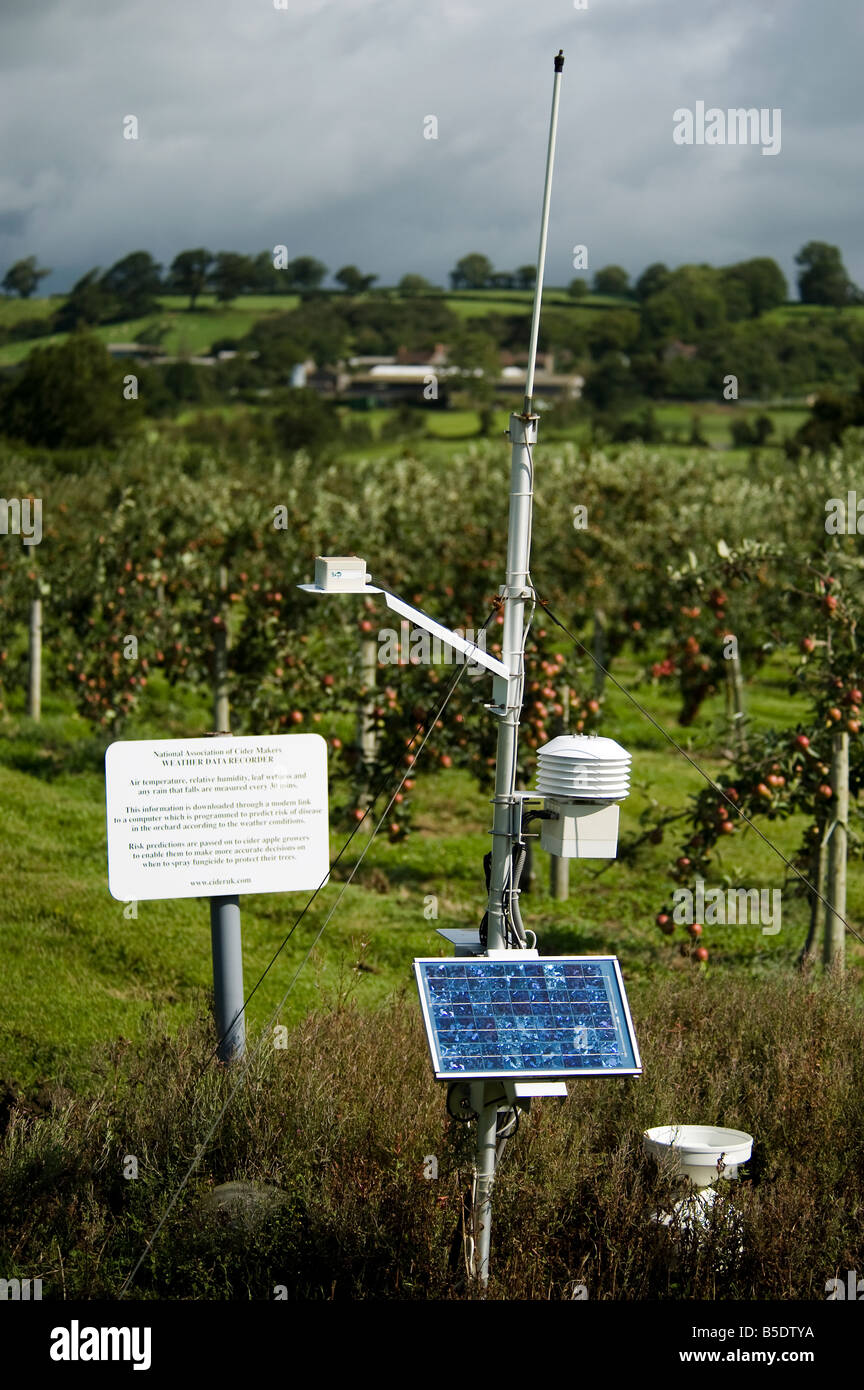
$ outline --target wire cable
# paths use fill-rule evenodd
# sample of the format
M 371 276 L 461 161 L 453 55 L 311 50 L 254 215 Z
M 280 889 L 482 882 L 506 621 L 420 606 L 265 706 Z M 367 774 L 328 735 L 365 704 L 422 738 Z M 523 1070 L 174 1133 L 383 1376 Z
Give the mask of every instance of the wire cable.
M 411 752 L 416 739 L 428 722 L 428 715 L 426 720 L 421 720 L 415 729 L 410 741 L 383 775 L 371 795 L 368 805 L 328 868 L 328 873 L 314 890 L 298 914 L 287 933 L 223 1034 L 208 1055 L 192 1085 L 197 1083 L 217 1055 L 222 1044 L 231 1033 L 241 1015 L 245 1015 L 246 1008 L 321 891 L 328 883 L 334 868 L 338 865 L 348 848 L 370 814 L 375 803 L 397 769 L 406 752 Z M 468 667 L 464 662 L 452 685 L 451 695 Z M 429 727 L 433 728 L 450 697 L 449 693 Z M 495 613 L 493 608 L 479 631 L 485 632 Z
M 596 666 L 636 708 L 690 764 L 708 784 L 782 861 L 787 867 L 824 906 L 843 923 L 847 930 L 864 945 L 864 939 L 808 879 L 763 832 L 755 823 L 724 791 L 696 761 L 650 713 L 622 683 L 606 669 L 587 647 L 556 616 L 545 601 L 538 596 L 537 601 L 551 619 L 583 653 L 589 656 Z
M 121 1287 L 119 1297 L 123 1296 L 153 1247 L 170 1214 L 198 1165 L 213 1136 L 255 1061 L 268 1040 L 273 1026 L 292 991 L 300 975 L 370 848 L 398 793 L 431 735 L 467 670 L 466 662 L 460 668 L 451 682 L 440 705 L 425 734 L 410 767 L 404 771 L 373 831 L 325 918 L 305 956 L 298 966 L 286 991 L 261 1033 L 257 1044 L 236 1063 L 237 1078 L 230 1090 L 228 1096 L 198 1147 L 179 1185 L 171 1197 L 142 1253 Z

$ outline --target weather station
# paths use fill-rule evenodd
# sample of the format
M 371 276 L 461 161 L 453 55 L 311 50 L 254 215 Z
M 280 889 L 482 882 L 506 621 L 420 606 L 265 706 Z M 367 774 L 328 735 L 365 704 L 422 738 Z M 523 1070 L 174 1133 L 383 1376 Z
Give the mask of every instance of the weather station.
M 299 587 L 315 595 L 380 594 L 388 606 L 477 663 L 492 679 L 492 698 L 485 707 L 498 722 L 491 853 L 486 855 L 487 909 L 479 928 L 442 929 L 440 933 L 456 950 L 453 958 L 417 958 L 414 968 L 435 1078 L 447 1087 L 447 1109 L 451 1116 L 476 1123 L 476 1155 L 465 1256 L 469 1274 L 483 1288 L 489 1277 L 492 1201 L 496 1164 L 519 1116 L 536 1098 L 567 1097 L 568 1078 L 641 1075 L 642 1066 L 619 962 L 614 956 L 540 956 L 534 934 L 524 926 L 519 906 L 519 881 L 527 850 L 526 825 L 540 819 L 542 847 L 563 858 L 613 858 L 617 850 L 618 804 L 629 791 L 630 755 L 610 738 L 564 734 L 538 750 L 537 788 L 530 792 L 516 788 L 518 734 L 525 687 L 525 647 L 537 599 L 530 570 L 534 477 L 533 451 L 539 432 L 533 397 L 563 56 L 556 57 L 536 281 L 523 411 L 510 416 L 508 436 L 512 448 L 505 580 L 495 601 L 503 615 L 501 658 L 495 658 L 368 578 L 366 561 L 354 555 L 317 557 L 314 583 Z

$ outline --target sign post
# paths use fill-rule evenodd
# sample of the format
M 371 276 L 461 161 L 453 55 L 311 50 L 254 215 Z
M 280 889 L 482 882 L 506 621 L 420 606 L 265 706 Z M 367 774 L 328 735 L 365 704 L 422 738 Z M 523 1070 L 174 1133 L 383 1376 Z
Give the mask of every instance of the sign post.
M 239 898 L 236 894 L 210 898 L 210 909 L 216 1030 L 219 1041 L 218 1056 L 223 1063 L 238 1060 L 245 1054 L 245 1021 L 241 926 Z
M 227 1062 L 243 1056 L 245 1045 L 244 999 L 239 894 L 312 890 L 326 883 L 329 873 L 329 839 L 326 741 L 316 733 L 264 736 L 114 742 L 106 752 L 106 794 L 109 892 L 119 901 L 209 897 L 216 1020 L 220 1058 Z

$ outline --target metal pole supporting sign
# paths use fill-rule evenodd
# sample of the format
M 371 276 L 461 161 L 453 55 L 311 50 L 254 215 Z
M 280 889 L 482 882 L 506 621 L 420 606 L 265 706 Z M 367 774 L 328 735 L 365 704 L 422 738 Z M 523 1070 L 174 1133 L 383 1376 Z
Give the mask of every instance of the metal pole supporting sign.
M 210 897 L 211 943 L 214 989 L 214 1013 L 218 1043 L 218 1058 L 229 1064 L 240 1059 L 245 1055 L 245 1025 L 241 922 L 239 896 L 235 895 Z M 228 727 L 227 699 L 220 708 L 218 693 L 215 697 L 216 724 L 215 736 L 231 736 Z

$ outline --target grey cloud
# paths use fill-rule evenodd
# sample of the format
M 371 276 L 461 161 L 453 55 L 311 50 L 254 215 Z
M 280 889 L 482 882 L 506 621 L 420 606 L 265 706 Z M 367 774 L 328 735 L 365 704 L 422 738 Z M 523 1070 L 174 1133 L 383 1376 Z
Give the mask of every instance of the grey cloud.
M 481 249 L 504 269 L 535 259 L 554 51 L 566 52 L 548 274 L 553 283 L 571 279 L 570 247 L 587 242 L 592 269 L 614 260 L 636 273 L 651 260 L 723 262 L 763 253 L 776 255 L 791 279 L 796 249 L 813 236 L 840 244 L 853 277 L 864 280 L 857 201 L 864 130 L 859 73 L 863 17 L 844 0 L 771 0 L 757 8 L 742 0 L 719 7 L 706 0 L 589 0 L 589 10 L 576 12 L 569 0 L 414 3 L 397 0 L 290 0 L 286 11 L 244 0 L 42 3 L 5 0 L 0 91 L 4 162 L 0 177 L 0 229 L 7 258 L 33 253 L 58 269 L 45 289 L 65 289 L 77 275 L 144 245 L 167 264 L 181 248 L 198 245 L 255 251 L 284 241 L 294 253 L 313 251 L 334 269 L 351 260 L 389 281 L 412 269 L 441 282 L 459 255 Z M 738 105 L 782 108 L 782 152 L 771 160 L 755 149 L 679 147 L 672 143 L 672 112 L 699 100 L 725 108 Z M 141 140 L 123 141 L 122 117 L 140 117 Z M 439 117 L 439 140 L 421 138 L 426 114 Z M 32 208 L 28 221 L 14 222 L 21 207 Z

